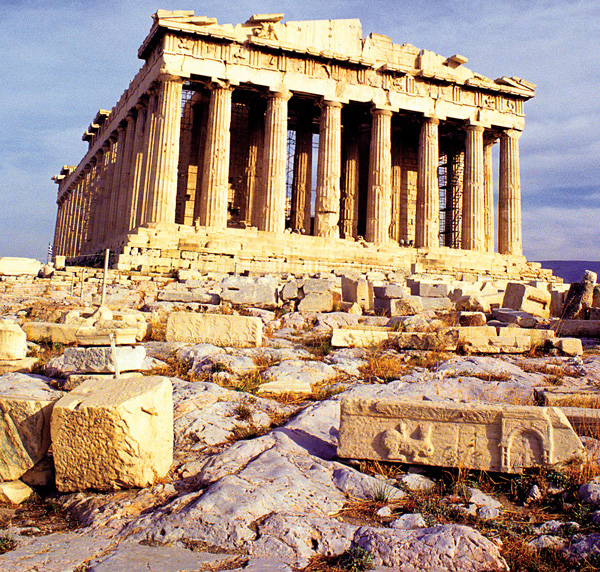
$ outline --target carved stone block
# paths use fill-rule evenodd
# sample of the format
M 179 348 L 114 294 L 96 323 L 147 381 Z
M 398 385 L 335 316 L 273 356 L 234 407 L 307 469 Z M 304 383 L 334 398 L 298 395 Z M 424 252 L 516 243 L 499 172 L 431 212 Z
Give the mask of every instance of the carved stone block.
M 519 473 L 525 468 L 552 465 L 585 458 L 583 446 L 563 412 L 559 408 L 545 407 L 472 404 L 440 402 L 425 402 L 406 400 L 381 400 L 357 398 L 347 398 L 341 401 L 341 413 L 338 456 L 344 458 L 367 459 L 448 467 L 458 467 L 512 473 Z

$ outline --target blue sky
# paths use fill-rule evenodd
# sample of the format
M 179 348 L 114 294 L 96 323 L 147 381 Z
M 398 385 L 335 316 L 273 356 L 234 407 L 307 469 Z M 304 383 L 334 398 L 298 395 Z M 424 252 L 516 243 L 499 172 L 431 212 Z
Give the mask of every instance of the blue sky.
M 45 259 L 48 242 L 52 240 L 56 211 L 56 185 L 50 180 L 64 164 L 77 164 L 88 147 L 80 138 L 99 108 L 111 109 L 141 65 L 136 52 L 149 30 L 155 9 L 193 9 L 197 15 L 216 17 L 220 23 L 241 23 L 254 13 L 285 12 L 285 20 L 344 18 L 361 18 L 364 36 L 373 31 L 390 36 L 395 43 L 407 43 L 448 56 L 458 53 L 470 58 L 467 67 L 488 77 L 517 76 L 537 84 L 536 97 L 525 105 L 526 129 L 520 141 L 525 255 L 531 260 L 560 259 L 600 260 L 600 2 L 596 0 L 508 0 L 356 1 L 298 0 L 174 1 L 56 1 L 0 0 L 0 56 L 2 63 L 0 99 L 0 256 L 27 256 Z

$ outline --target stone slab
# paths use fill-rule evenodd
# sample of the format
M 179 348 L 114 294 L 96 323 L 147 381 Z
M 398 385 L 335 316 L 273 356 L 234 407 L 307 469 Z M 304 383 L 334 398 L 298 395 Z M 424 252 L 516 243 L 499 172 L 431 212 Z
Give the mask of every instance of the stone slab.
M 0 257 L 0 276 L 17 276 L 24 275 L 37 276 L 43 264 L 37 260 L 28 258 L 8 257 Z
M 548 318 L 550 314 L 551 295 L 548 290 L 544 290 L 520 283 L 515 282 L 511 282 L 507 284 L 502 305 L 506 308 L 511 308 L 515 310 L 521 310 L 540 317 Z
M 263 325 L 261 319 L 256 317 L 215 314 L 202 314 L 186 312 L 174 312 L 169 315 L 167 323 L 166 341 L 171 342 L 180 341 L 190 343 L 207 343 L 222 346 L 257 347 L 262 344 L 262 335 Z
M 66 324 L 42 322 L 25 322 L 22 327 L 30 341 L 56 343 L 67 345 L 77 343 L 84 345 L 109 345 L 111 336 L 114 335 L 116 345 L 135 344 L 137 340 L 139 332 L 138 328 L 127 327 L 101 330 L 93 327 L 82 326 L 70 324 Z
M 220 302 L 220 296 L 217 294 L 213 294 L 206 292 L 182 291 L 162 291 L 157 294 L 157 301 L 180 302 L 194 302 L 204 304 L 209 304 L 218 305 Z
M 117 365 L 120 371 L 134 371 L 142 369 L 144 360 L 146 356 L 145 347 L 141 346 L 119 346 L 115 347 L 115 352 L 117 364 L 114 361 L 113 351 L 111 347 L 70 347 L 65 349 L 64 356 L 64 366 L 67 371 L 79 373 L 114 373 Z
M 23 482 L 19 480 L 4 482 L 0 483 L 0 500 L 9 503 L 17 505 L 20 504 L 26 500 L 34 493 L 33 489 Z
M 423 311 L 422 299 L 420 297 L 411 295 L 393 299 L 387 298 L 375 298 L 374 301 L 373 307 L 376 313 L 380 315 L 385 315 L 389 317 L 400 316 L 407 316 L 419 314 Z
M 347 302 L 358 303 L 364 311 L 369 310 L 373 308 L 373 288 L 372 284 L 362 277 L 342 276 L 341 280 L 342 294 L 342 300 Z
M 472 403 L 429 402 L 404 400 L 368 399 L 346 397 L 341 402 L 341 411 L 338 456 L 344 458 L 367 459 L 450 467 L 459 467 L 500 472 L 517 473 L 528 467 L 549 466 L 564 462 L 585 460 L 585 453 L 582 444 L 562 411 L 557 408 L 502 405 L 484 405 Z
M 0 360 L 0 374 L 11 372 L 24 372 L 31 371 L 31 369 L 37 362 L 39 358 L 33 357 L 26 358 L 13 360 Z
M 550 328 L 555 331 L 558 336 L 569 337 L 592 337 L 596 338 L 600 337 L 600 320 L 566 320 L 553 319 L 550 323 Z
M 0 360 L 14 360 L 26 358 L 27 346 L 27 341 L 26 334 L 17 323 L 6 320 L 0 320 Z
M 48 398 L 42 399 L 13 394 L 0 396 L 0 481 L 11 481 L 19 478 L 39 461 L 47 451 L 50 445 L 50 420 L 52 408 L 55 401 L 63 394 L 59 392 L 49 393 Z
M 221 286 L 221 299 L 236 305 L 250 305 L 263 308 L 272 309 L 277 306 L 277 280 L 269 277 L 260 277 L 256 278 L 239 276 L 231 276 L 223 279 Z
M 172 463 L 173 447 L 173 407 L 171 382 L 165 377 L 140 377 L 126 380 L 88 380 L 66 395 L 55 404 L 51 419 L 51 434 L 56 473 L 56 486 L 61 492 L 91 489 L 105 490 L 149 486 L 166 475 Z

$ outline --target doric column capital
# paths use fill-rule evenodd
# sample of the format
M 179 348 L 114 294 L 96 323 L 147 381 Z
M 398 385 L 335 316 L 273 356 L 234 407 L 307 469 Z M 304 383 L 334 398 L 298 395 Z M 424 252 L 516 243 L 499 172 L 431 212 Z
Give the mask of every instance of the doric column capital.
M 324 98 L 319 103 L 320 107 L 342 108 L 344 104 L 340 101 Z
M 439 125 L 440 121 L 441 120 L 437 117 L 435 116 L 424 116 L 423 122 L 432 125 Z
M 374 105 L 370 110 L 372 115 L 385 116 L 391 117 L 393 115 L 393 111 L 391 108 L 387 107 L 378 107 Z
M 468 131 L 475 132 L 479 132 L 483 133 L 485 131 L 485 127 L 482 125 L 470 123 L 465 126 L 465 129 Z
M 271 99 L 279 99 L 287 101 L 292 97 L 292 92 L 283 87 L 280 89 L 272 90 L 267 93 L 267 97 Z
M 228 90 L 232 91 L 237 87 L 237 83 L 229 80 L 224 80 L 217 78 L 210 78 L 212 79 L 206 83 L 208 89 L 213 90 L 217 89 Z
M 522 131 L 517 130 L 513 129 L 508 129 L 503 131 L 502 130 L 501 137 L 507 138 L 505 137 L 510 138 L 514 140 L 518 140 L 521 136 L 522 135 Z
M 167 70 L 160 70 L 159 74 L 157 77 L 157 81 L 161 82 L 165 82 L 169 81 L 178 82 L 183 84 L 186 80 L 186 79 Z

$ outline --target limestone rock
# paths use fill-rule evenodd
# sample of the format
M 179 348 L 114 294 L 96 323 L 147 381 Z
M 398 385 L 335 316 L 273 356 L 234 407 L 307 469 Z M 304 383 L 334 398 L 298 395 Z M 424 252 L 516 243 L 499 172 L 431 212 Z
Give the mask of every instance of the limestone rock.
M 141 346 L 116 346 L 115 351 L 117 364 L 114 361 L 113 351 L 111 347 L 70 347 L 65 349 L 64 356 L 65 356 L 64 363 L 66 371 L 81 373 L 114 373 L 118 364 L 119 371 L 134 371 L 142 369 L 144 360 L 146 356 L 145 347 Z
M 483 312 L 461 311 L 458 316 L 459 325 L 464 327 L 473 326 L 485 326 L 487 321 L 486 316 Z
M 0 257 L 0 275 L 5 276 L 17 276 L 24 275 L 37 276 L 42 266 L 41 262 L 34 259 L 13 257 Z
M 387 529 L 380 529 L 369 527 L 362 527 L 355 533 L 355 544 L 374 554 L 374 564 L 379 566 L 398 567 L 413 572 L 420 570 L 443 570 L 449 572 L 508 572 L 509 568 L 500 554 L 499 547 L 475 530 L 462 525 L 439 525 L 434 527 L 411 530 Z
M 220 296 L 217 294 L 213 294 L 202 291 L 167 291 L 160 291 L 157 296 L 157 301 L 178 302 L 193 302 L 203 304 L 209 304 L 218 305 L 220 302 Z
M 506 308 L 511 308 L 515 310 L 521 310 L 540 317 L 548 318 L 550 314 L 550 309 L 551 295 L 547 290 L 543 290 L 523 284 L 514 282 L 507 283 L 502 306 Z
M 342 292 L 342 300 L 348 302 L 356 303 L 360 305 L 363 311 L 373 309 L 373 286 L 364 278 L 349 276 L 342 276 L 341 282 Z
M 413 514 L 405 514 L 396 519 L 389 523 L 389 526 L 392 528 L 410 530 L 421 528 L 426 528 L 427 524 L 420 513 L 415 513 Z
M 330 312 L 333 307 L 333 295 L 331 291 L 327 290 L 323 292 L 307 292 L 298 304 L 298 311 L 305 312 Z
M 73 491 L 91 488 L 105 490 L 132 487 L 142 487 L 150 485 L 157 479 L 165 476 L 172 462 L 173 431 L 172 385 L 166 377 L 138 377 L 124 382 L 119 380 L 108 381 L 88 380 L 56 403 L 51 420 L 51 431 L 56 472 L 56 484 L 59 491 Z
M 528 312 L 506 308 L 492 309 L 492 314 L 493 318 L 501 322 L 511 324 L 515 324 L 523 328 L 535 328 L 538 322 L 536 318 Z
M 221 299 L 236 305 L 249 305 L 269 309 L 274 309 L 277 305 L 277 280 L 269 277 L 261 277 L 257 278 L 237 276 L 231 276 L 223 279 L 221 285 Z
M 17 505 L 20 504 L 29 498 L 34 492 L 27 484 L 19 480 L 4 482 L 0 483 L 0 500 L 8 503 Z
M 374 310 L 378 313 L 391 317 L 396 316 L 410 316 L 420 314 L 423 310 L 423 302 L 421 298 L 417 296 L 405 296 L 397 299 L 379 298 L 374 298 Z
M 50 417 L 53 405 L 63 394 L 51 388 L 40 380 L 20 374 L 6 374 L 0 378 L 0 481 L 11 481 L 19 478 L 30 469 L 44 456 L 50 445 Z
M 507 405 L 500 406 L 458 403 L 424 402 L 406 400 L 364 399 L 347 397 L 342 400 L 341 407 L 339 456 L 346 458 L 382 460 L 431 465 L 459 467 L 506 472 L 519 472 L 524 468 L 550 465 L 584 458 L 584 449 L 563 412 L 558 409 Z
M 26 358 L 27 346 L 27 341 L 26 334 L 17 323 L 6 320 L 0 320 L 0 360 L 14 360 Z
M 576 282 L 572 283 L 567 293 L 561 315 L 561 320 L 580 319 L 585 319 L 585 311 L 593 305 L 594 291 L 596 280 L 595 274 L 586 272 L 584 278 L 581 282 Z
M 291 360 L 286 360 L 277 365 L 268 368 L 260 375 L 267 381 L 259 386 L 259 394 L 278 393 L 300 393 L 309 394 L 312 390 L 312 386 L 337 376 L 336 370 L 331 366 L 321 362 L 313 361 Z
M 256 347 L 262 345 L 262 333 L 263 327 L 261 319 L 256 317 L 215 314 L 201 314 L 185 312 L 174 312 L 169 315 L 167 325 L 166 340 L 170 342 L 175 341 L 182 341 L 190 343 L 206 343 L 224 346 Z

